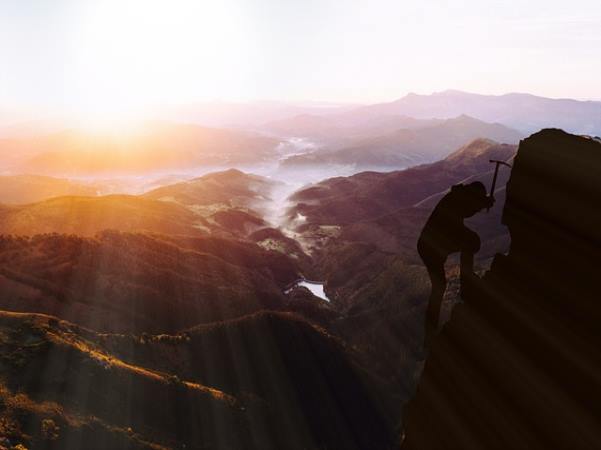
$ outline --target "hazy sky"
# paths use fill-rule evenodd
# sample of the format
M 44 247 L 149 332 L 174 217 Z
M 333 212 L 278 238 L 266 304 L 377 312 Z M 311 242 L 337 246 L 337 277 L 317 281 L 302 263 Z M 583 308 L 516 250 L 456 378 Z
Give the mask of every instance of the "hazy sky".
M 601 99 L 601 0 L 531 0 L 527 1 L 469 0 L 212 0 L 0 0 L 0 108 L 29 105 L 65 110 L 98 112 L 134 109 L 157 103 L 181 103 L 211 99 L 236 100 L 265 99 L 369 102 L 395 99 L 409 92 L 428 93 L 450 88 L 485 93 L 528 92 L 545 96 Z

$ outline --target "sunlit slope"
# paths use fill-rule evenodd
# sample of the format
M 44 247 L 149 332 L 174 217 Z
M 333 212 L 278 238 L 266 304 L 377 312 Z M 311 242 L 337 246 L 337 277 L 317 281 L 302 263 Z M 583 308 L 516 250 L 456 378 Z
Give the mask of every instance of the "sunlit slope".
M 0 208 L 0 234 L 31 235 L 43 233 L 57 233 L 74 234 L 82 236 L 91 236 L 102 230 L 109 229 L 124 231 L 149 231 L 168 234 L 201 234 L 207 225 L 203 218 L 184 207 L 173 203 L 157 201 L 135 196 L 123 195 L 112 195 L 100 197 L 83 197 L 79 196 L 59 197 L 32 204 Z
M 235 169 L 211 173 L 204 176 L 183 182 L 160 187 L 143 195 L 147 198 L 170 201 L 188 205 L 202 205 L 221 204 L 229 206 L 252 206 L 266 200 L 269 196 L 276 182 L 263 177 L 245 173 Z
M 102 335 L 99 343 L 105 351 L 128 364 L 155 372 L 175 375 L 180 380 L 186 380 L 224 392 L 250 408 L 257 438 L 266 440 L 262 445 L 255 443 L 256 448 L 268 448 L 280 441 L 284 448 L 378 448 L 391 441 L 394 420 L 385 419 L 387 404 L 394 404 L 395 399 L 384 400 L 382 387 L 361 368 L 353 351 L 340 340 L 296 315 L 287 313 L 262 312 L 237 319 L 193 328 L 174 335 Z M 256 408 L 257 404 L 265 406 L 265 410 Z M 265 427 L 263 437 L 260 428 Z
M 68 449 L 91 448 L 177 449 L 184 448 L 248 449 L 319 449 L 326 448 L 369 449 L 388 448 L 394 441 L 396 420 L 387 419 L 386 403 L 395 403 L 395 398 L 386 400 L 381 386 L 373 382 L 367 387 L 370 377 L 357 363 L 352 351 L 337 339 L 297 316 L 286 314 L 263 313 L 192 329 L 175 335 L 124 335 L 102 334 L 50 316 L 1 312 L 0 317 L 0 346 L 2 355 L 0 397 L 6 407 L 0 413 L 7 437 L 32 449 L 45 448 L 49 444 Z
M 212 173 L 190 180 L 157 188 L 145 194 L 144 197 L 183 205 L 206 219 L 211 226 L 226 230 L 239 237 L 246 236 L 268 225 L 263 217 L 270 205 L 270 196 L 279 183 L 260 176 L 244 173 L 235 169 L 230 169 L 225 171 Z
M 232 396 L 201 384 L 177 379 L 171 374 L 133 365 L 105 351 L 100 344 L 102 336 L 73 324 L 42 315 L 0 312 L 1 383 L 0 394 L 4 407 L 0 413 L 2 420 L 4 437 L 33 449 L 45 448 L 78 449 L 148 449 L 181 448 L 181 442 L 189 443 L 195 439 L 195 444 L 217 442 L 238 449 L 249 436 L 240 402 Z M 213 425 L 214 421 L 221 421 L 229 425 L 229 433 Z
M 23 204 L 41 201 L 53 197 L 73 195 L 80 196 L 91 196 L 96 195 L 96 190 L 94 187 L 68 180 L 51 177 L 32 175 L 15 175 L 11 176 L 0 176 L 0 203 L 17 204 Z
M 14 168 L 23 172 L 42 174 L 69 174 L 76 175 L 102 173 L 139 173 L 147 171 L 190 168 L 205 165 L 218 165 L 261 161 L 271 155 L 279 141 L 251 133 L 202 127 L 194 125 L 176 124 L 159 122 L 143 124 L 129 131 L 102 132 L 68 131 L 46 135 L 40 135 L 0 140 L 0 154 L 18 155 L 20 162 L 13 163 Z
M 173 235 L 197 235 L 211 233 L 240 237 L 248 235 L 268 225 L 261 216 L 268 210 L 271 192 L 279 184 L 265 178 L 230 169 L 226 171 L 213 173 L 187 181 L 168 185 L 155 189 L 143 195 L 64 196 L 22 205 L 3 205 L 0 209 L 0 234 L 30 235 L 51 232 L 91 236 L 102 230 L 111 229 L 122 231 L 145 231 Z M 51 196 L 52 189 L 41 191 L 31 184 L 30 177 L 13 177 L 24 178 L 18 188 L 20 197 L 7 192 L 0 193 L 0 198 L 31 198 L 37 196 Z M 44 187 L 48 179 L 53 187 L 54 181 L 65 188 L 77 189 L 78 185 L 69 182 L 48 177 L 32 177 L 43 180 Z
M 299 277 L 295 261 L 280 253 L 268 251 L 254 244 L 211 238 L 187 240 L 166 239 L 146 235 L 106 232 L 93 238 L 58 235 L 37 236 L 29 239 L 4 237 L 0 241 L 0 309 L 48 313 L 99 330 L 166 332 L 203 323 L 235 317 L 263 309 L 275 309 L 283 307 L 283 287 Z

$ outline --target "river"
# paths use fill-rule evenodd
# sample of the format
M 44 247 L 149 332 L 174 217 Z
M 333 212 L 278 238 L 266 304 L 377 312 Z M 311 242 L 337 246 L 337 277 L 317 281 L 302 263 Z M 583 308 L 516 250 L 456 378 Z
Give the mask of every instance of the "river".
M 324 288 L 325 283 L 321 282 L 317 282 L 305 280 L 300 280 L 290 288 L 287 292 L 297 286 L 304 287 L 310 290 L 312 294 L 324 300 L 329 302 L 330 300 L 325 293 Z

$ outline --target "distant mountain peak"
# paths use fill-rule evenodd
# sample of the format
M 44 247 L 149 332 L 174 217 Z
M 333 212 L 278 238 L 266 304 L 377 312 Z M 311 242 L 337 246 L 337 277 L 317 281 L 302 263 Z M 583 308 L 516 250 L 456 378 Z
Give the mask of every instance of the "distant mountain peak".
M 446 89 L 446 90 L 430 93 L 432 94 L 420 94 L 413 92 L 408 93 L 404 98 L 412 98 L 433 97 L 448 96 L 471 95 L 478 95 L 476 94 L 472 94 L 468 92 L 454 89 Z
M 476 156 L 480 155 L 486 152 L 490 147 L 495 146 L 500 144 L 494 140 L 483 138 L 477 138 L 466 145 L 460 148 L 445 158 L 446 161 L 456 161 L 460 159 L 467 158 L 472 158 Z
M 553 127 L 560 128 L 575 134 L 599 135 L 601 131 L 601 102 L 570 99 L 549 98 L 525 93 L 515 92 L 498 95 L 487 95 L 451 89 L 423 95 L 411 93 L 392 102 L 371 105 L 366 108 L 372 116 L 381 115 L 401 114 L 420 119 L 450 119 L 464 113 L 485 122 L 502 124 L 526 134 L 531 134 L 543 128 Z
M 225 176 L 245 176 L 246 174 L 242 171 L 238 169 L 234 168 L 232 168 L 219 172 L 214 173 L 217 174 Z
M 455 89 L 448 89 L 442 91 L 433 93 L 432 95 L 444 96 L 455 95 L 474 95 L 468 92 Z
M 447 122 L 484 122 L 480 120 L 464 113 L 452 118 L 448 119 Z
M 257 179 L 255 180 L 263 179 L 262 177 L 252 174 L 246 173 L 238 169 L 234 168 L 230 168 L 221 171 L 211 172 L 196 178 L 189 180 L 189 182 L 194 182 L 212 180 L 222 180 L 224 181 L 229 180 L 229 181 L 245 179 Z
M 488 161 L 492 159 L 497 160 L 506 161 L 512 158 L 517 150 L 517 145 L 502 144 L 494 140 L 483 138 L 479 138 L 472 141 L 468 144 L 460 148 L 445 158 L 444 162 L 447 168 L 455 168 L 466 165 L 471 166 L 478 165 L 476 166 L 485 167 L 489 165 Z
M 494 126 L 496 125 L 505 127 L 505 126 L 497 123 L 493 123 L 481 120 L 470 115 L 466 114 L 460 114 L 460 115 L 445 120 L 443 123 L 451 125 L 455 124 L 464 125 L 479 125 Z M 509 126 L 505 128 L 510 129 Z

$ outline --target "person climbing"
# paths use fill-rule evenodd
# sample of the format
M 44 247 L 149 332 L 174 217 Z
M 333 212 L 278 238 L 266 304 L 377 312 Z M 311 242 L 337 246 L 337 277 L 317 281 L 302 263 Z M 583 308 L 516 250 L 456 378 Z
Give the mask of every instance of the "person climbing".
M 447 282 L 444 267 L 447 257 L 452 253 L 461 252 L 460 263 L 461 271 L 460 278 L 462 291 L 465 287 L 466 283 L 473 275 L 474 255 L 480 248 L 480 240 L 479 235 L 464 225 L 463 220 L 486 208 L 490 208 L 494 203 L 494 197 L 487 196 L 485 186 L 480 182 L 473 182 L 466 185 L 460 184 L 452 186 L 451 190 L 442 198 L 434 209 L 421 232 L 417 245 L 418 252 L 426 267 L 431 281 L 431 289 L 426 316 L 426 344 L 438 330 L 440 310 Z

